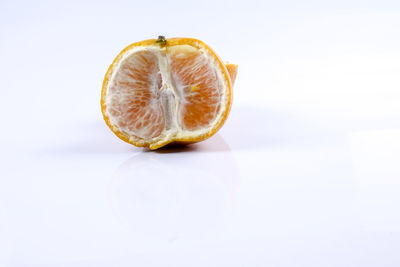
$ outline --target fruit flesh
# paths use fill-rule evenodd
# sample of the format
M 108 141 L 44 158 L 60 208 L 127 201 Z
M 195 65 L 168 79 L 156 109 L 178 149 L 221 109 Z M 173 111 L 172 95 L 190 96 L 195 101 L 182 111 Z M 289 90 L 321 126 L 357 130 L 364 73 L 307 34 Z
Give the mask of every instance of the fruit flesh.
M 193 47 L 187 45 L 185 46 L 175 46 L 168 50 L 167 57 L 171 69 L 172 79 L 175 83 L 175 87 L 181 95 L 180 109 L 178 113 L 179 118 L 178 121 L 183 129 L 192 131 L 208 126 L 218 113 L 220 109 L 220 103 L 222 96 L 222 87 L 219 83 L 216 71 L 208 61 L 208 58 L 201 54 Z
M 156 55 L 151 51 L 139 51 L 128 58 L 120 65 L 120 70 L 116 75 L 111 85 L 109 92 L 111 96 L 111 101 L 109 104 L 109 112 L 116 120 L 116 125 L 120 128 L 128 132 L 133 132 L 137 136 L 143 138 L 152 138 L 160 135 L 165 125 L 164 112 L 160 102 L 158 101 L 159 95 L 159 79 L 158 77 L 159 69 Z
M 222 85 L 218 78 L 217 72 L 210 63 L 208 58 L 199 50 L 187 45 L 173 46 L 166 51 L 157 48 L 138 51 L 132 54 L 121 62 L 119 69 L 112 80 L 108 95 L 111 100 L 108 104 L 108 111 L 113 118 L 116 125 L 121 129 L 140 138 L 155 138 L 161 135 L 164 130 L 169 130 L 173 132 L 182 131 L 194 131 L 208 127 L 216 117 L 221 107 L 220 103 L 223 96 Z M 166 69 L 162 71 L 162 64 Z
M 172 142 L 189 143 L 201 141 L 211 136 L 222 126 L 229 112 L 231 103 L 231 89 L 237 66 L 232 64 L 224 65 L 217 55 L 205 44 L 199 40 L 188 38 L 170 38 L 164 46 L 159 44 L 153 39 L 135 43 L 125 48 L 116 58 L 107 71 L 103 84 L 101 104 L 104 119 L 112 131 L 121 139 L 137 146 L 148 146 L 153 150 Z

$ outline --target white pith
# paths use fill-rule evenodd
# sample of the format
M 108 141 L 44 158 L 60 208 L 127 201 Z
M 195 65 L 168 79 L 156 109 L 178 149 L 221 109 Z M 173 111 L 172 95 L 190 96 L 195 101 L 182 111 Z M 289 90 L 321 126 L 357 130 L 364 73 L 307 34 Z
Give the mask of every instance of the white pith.
M 183 141 L 186 139 L 201 137 L 206 135 L 220 124 L 229 102 L 228 86 L 229 86 L 226 75 L 220 67 L 219 63 L 215 57 L 207 49 L 203 48 L 198 49 L 207 58 L 207 62 L 214 67 L 218 82 L 222 88 L 220 89 L 221 99 L 221 108 L 209 125 L 200 129 L 192 131 L 186 130 L 181 127 L 178 116 L 180 112 L 178 103 L 184 103 L 183 94 L 183 87 L 177 79 L 172 82 L 171 77 L 170 65 L 169 65 L 166 54 L 166 48 L 158 45 L 152 46 L 136 46 L 124 52 L 117 60 L 114 64 L 108 75 L 108 81 L 105 87 L 105 116 L 109 118 L 109 123 L 112 128 L 129 136 L 131 142 L 142 144 L 151 144 L 150 147 L 156 147 L 160 144 L 168 143 L 172 141 Z M 162 85 L 159 91 L 159 100 L 155 99 L 154 105 L 158 104 L 157 100 L 160 102 L 164 111 L 165 125 L 164 129 L 159 136 L 152 138 L 143 138 L 140 131 L 132 131 L 119 127 L 115 117 L 110 112 L 109 108 L 112 95 L 110 92 L 110 87 L 119 71 L 123 62 L 139 51 L 152 51 L 157 57 L 162 78 Z M 120 98 L 125 97 L 122 95 L 118 95 Z M 156 78 L 153 82 L 157 84 Z

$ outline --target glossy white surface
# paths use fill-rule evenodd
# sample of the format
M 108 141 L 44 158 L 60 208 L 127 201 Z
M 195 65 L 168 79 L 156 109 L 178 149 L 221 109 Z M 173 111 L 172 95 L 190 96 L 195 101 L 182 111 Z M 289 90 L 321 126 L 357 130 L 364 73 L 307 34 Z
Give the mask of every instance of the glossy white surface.
M 273 3 L 257 1 L 231 2 L 228 10 L 224 2 L 207 1 L 196 7 L 186 2 L 168 1 L 150 3 L 138 2 L 25 2 L 3 1 L 0 5 L 0 50 L 2 82 L 0 111 L 3 115 L 0 136 L 0 267 L 25 266 L 200 266 L 361 266 L 400 266 L 400 49 L 400 10 L 398 3 L 343 1 Z M 134 41 L 153 37 L 161 33 L 170 36 L 190 36 L 202 39 L 217 51 L 222 58 L 240 64 L 232 112 L 227 122 L 217 135 L 204 142 L 183 148 L 171 148 L 153 152 L 130 146 L 114 136 L 102 121 L 99 104 L 101 83 L 108 65 L 124 46 Z M 198 23 L 206 13 L 208 20 Z

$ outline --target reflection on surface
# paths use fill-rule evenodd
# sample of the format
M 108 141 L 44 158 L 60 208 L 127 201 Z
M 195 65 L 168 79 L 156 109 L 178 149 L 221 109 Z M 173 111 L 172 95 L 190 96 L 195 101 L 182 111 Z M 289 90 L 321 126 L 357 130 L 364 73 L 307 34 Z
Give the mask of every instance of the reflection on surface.
M 134 156 L 122 164 L 115 173 L 110 184 L 110 199 L 116 215 L 124 224 L 132 229 L 135 235 L 143 235 L 147 238 L 159 238 L 171 241 L 181 237 L 189 238 L 195 238 L 199 236 L 215 234 L 223 228 L 225 217 L 232 210 L 239 179 L 238 171 L 235 160 L 228 146 L 219 135 L 209 141 L 185 147 L 166 148 L 155 152 L 146 150 Z

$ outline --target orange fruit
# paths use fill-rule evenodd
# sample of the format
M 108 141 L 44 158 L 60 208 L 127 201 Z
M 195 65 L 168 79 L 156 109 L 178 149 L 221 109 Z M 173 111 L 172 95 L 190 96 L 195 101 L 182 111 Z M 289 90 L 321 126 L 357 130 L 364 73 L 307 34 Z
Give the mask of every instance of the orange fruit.
M 157 40 L 151 39 L 131 44 L 120 52 L 109 68 L 104 79 L 101 97 L 101 108 L 105 122 L 116 135 L 123 140 L 133 145 L 153 149 L 159 148 L 170 143 L 192 143 L 201 141 L 213 135 L 223 124 L 227 118 L 232 102 L 232 88 L 237 72 L 237 65 L 231 64 L 224 64 L 211 48 L 199 40 L 188 38 L 176 38 L 166 39 L 161 35 Z

